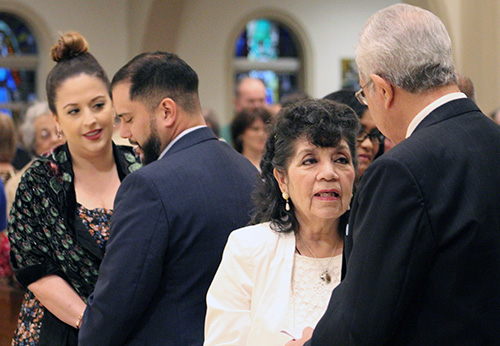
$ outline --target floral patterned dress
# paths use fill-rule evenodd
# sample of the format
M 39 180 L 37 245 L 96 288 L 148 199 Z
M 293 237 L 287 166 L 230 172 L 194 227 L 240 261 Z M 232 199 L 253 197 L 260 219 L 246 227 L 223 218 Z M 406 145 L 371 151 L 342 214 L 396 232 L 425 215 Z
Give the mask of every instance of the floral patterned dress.
M 19 282 L 25 287 L 43 277 L 49 275 L 57 275 L 66 280 L 85 301 L 92 291 L 97 280 L 98 269 L 103 256 L 112 212 L 104 209 L 89 210 L 77 204 L 74 186 L 74 174 L 72 169 L 71 158 L 67 145 L 62 145 L 54 150 L 50 155 L 37 158 L 21 179 L 11 211 L 8 232 L 11 245 L 11 260 L 15 274 Z M 31 345 L 41 346 L 46 345 L 77 345 L 77 330 L 59 320 L 47 310 L 42 305 L 28 289 L 22 306 L 17 329 L 15 333 L 12 345 L 18 346 Z M 141 167 L 136 161 L 131 148 L 114 146 L 113 152 L 119 175 L 121 180 L 129 173 Z

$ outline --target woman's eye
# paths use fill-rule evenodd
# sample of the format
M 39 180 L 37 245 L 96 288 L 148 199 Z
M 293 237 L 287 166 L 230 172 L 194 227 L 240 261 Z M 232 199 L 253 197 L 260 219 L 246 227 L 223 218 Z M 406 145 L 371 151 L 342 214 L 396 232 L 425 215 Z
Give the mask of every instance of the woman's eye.
M 343 164 L 348 164 L 350 163 L 349 159 L 348 159 L 345 157 L 339 157 L 341 158 L 337 158 L 335 161 L 335 162 Z
M 312 158 L 308 158 L 308 159 L 303 160 L 302 164 L 305 165 L 310 165 L 316 162 L 316 159 Z
M 100 102 L 102 103 L 98 103 L 94 105 L 94 108 L 100 109 L 104 107 L 105 103 L 104 105 L 104 102 Z
M 73 115 L 77 114 L 79 113 L 79 109 L 72 109 L 68 111 L 68 114 Z

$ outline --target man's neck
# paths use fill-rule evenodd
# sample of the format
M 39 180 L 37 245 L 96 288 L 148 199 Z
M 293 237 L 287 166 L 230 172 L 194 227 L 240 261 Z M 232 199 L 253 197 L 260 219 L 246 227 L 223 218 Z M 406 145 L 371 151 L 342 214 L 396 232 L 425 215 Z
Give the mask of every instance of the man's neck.
M 194 127 L 199 126 L 206 125 L 206 121 L 205 123 L 202 113 L 198 114 L 184 114 L 178 119 L 181 121 L 178 121 L 173 129 L 172 136 L 172 140 L 174 139 L 184 131 Z
M 399 114 L 400 120 L 398 128 L 398 138 L 391 138 L 395 143 L 399 143 L 406 138 L 406 132 L 411 122 L 425 107 L 442 97 L 448 94 L 460 91 L 456 85 L 448 85 L 435 89 L 419 93 L 412 93 L 399 89 L 400 95 L 397 109 Z

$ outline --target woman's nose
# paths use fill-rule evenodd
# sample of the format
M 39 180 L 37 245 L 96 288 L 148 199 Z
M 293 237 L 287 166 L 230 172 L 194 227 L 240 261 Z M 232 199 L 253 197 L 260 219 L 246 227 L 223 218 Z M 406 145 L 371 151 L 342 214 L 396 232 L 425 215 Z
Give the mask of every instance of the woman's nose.
M 328 180 L 333 180 L 338 179 L 339 176 L 338 176 L 335 165 L 333 162 L 326 162 L 320 165 L 320 173 L 318 174 L 318 178 L 319 180 L 323 179 Z
M 95 123 L 96 121 L 96 116 L 92 111 L 88 110 L 84 113 L 84 121 L 85 125 L 91 125 Z
M 364 140 L 360 143 L 362 147 L 367 148 L 373 148 L 373 144 L 369 137 L 366 137 L 365 140 Z

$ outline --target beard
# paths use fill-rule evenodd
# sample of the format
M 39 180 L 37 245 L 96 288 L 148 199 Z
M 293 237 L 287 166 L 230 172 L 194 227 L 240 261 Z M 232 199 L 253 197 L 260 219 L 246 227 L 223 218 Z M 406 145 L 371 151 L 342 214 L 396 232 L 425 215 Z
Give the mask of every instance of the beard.
M 152 125 L 151 128 L 151 133 L 149 137 L 143 145 L 141 146 L 143 159 L 142 162 L 144 166 L 148 164 L 157 160 L 161 153 L 161 142 L 157 131 L 156 126 Z

